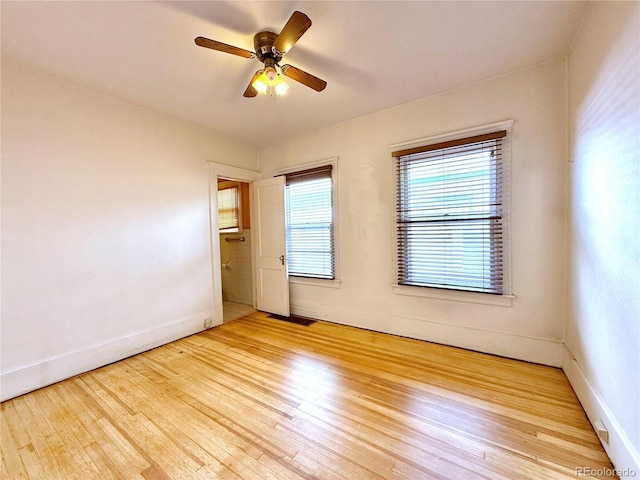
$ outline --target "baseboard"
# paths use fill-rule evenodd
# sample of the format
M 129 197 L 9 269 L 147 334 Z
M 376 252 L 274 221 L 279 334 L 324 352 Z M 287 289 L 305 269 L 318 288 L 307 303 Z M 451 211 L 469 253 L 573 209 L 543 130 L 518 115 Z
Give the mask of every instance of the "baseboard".
M 6 400 L 114 362 L 198 332 L 203 331 L 205 319 L 213 319 L 215 325 L 221 323 L 212 310 L 196 314 L 180 320 L 162 325 L 158 327 L 108 341 L 103 343 L 55 357 L 46 359 L 33 364 L 2 373 L 0 377 L 0 401 Z
M 608 444 L 601 442 L 606 452 L 616 469 L 616 473 L 620 479 L 640 477 L 640 454 L 621 428 L 614 415 L 586 377 L 566 344 L 563 349 L 563 363 L 562 367 L 587 415 L 593 426 L 599 418 L 603 421 L 609 433 L 609 440 Z
M 429 341 L 540 364 L 558 367 L 562 366 L 562 353 L 563 343 L 559 341 L 515 334 L 436 322 L 422 319 L 363 311 L 330 305 L 325 305 L 308 302 L 291 302 L 291 310 L 293 314 L 386 333 Z

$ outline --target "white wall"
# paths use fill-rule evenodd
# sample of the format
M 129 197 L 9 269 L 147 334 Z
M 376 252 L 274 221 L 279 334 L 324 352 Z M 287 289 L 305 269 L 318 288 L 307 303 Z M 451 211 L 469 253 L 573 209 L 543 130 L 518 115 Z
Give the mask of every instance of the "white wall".
M 238 142 L 48 76 L 4 60 L 2 72 L 2 400 L 202 329 L 205 317 L 221 322 L 222 314 L 214 310 L 209 215 L 209 176 L 207 162 L 232 163 L 239 167 L 257 170 L 257 151 Z
M 635 479 L 640 475 L 640 2 L 594 2 L 589 7 L 570 53 L 569 67 L 571 172 L 568 314 L 566 337 L 567 350 L 564 368 L 592 422 L 602 418 L 611 435 L 611 441 L 605 447 L 618 470 L 635 469 Z
M 263 176 L 272 175 L 275 170 L 338 156 L 338 237 L 340 289 L 291 284 L 291 300 L 293 312 L 338 322 L 557 366 L 561 365 L 565 315 L 566 137 L 566 60 L 560 59 L 546 64 L 362 117 L 317 131 L 260 151 L 260 159 Z M 498 306 L 394 294 L 394 180 L 389 145 L 513 118 L 515 120 L 512 139 L 512 280 L 515 297 L 512 306 Z

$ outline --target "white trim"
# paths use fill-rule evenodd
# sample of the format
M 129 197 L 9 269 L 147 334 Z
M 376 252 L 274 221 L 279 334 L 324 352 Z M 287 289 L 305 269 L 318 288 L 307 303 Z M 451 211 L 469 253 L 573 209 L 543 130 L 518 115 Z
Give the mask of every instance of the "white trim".
M 565 343 L 563 353 L 562 368 L 579 400 L 586 413 L 589 420 L 594 427 L 596 422 L 601 418 L 609 433 L 609 440 L 608 444 L 601 442 L 621 479 L 628 478 L 640 479 L 640 453 L 627 436 L 612 412 L 579 366 L 569 347 Z
M 506 129 L 507 135 L 503 143 L 503 216 L 505 228 L 504 235 L 505 239 L 503 259 L 504 267 L 504 275 L 503 288 L 506 293 L 500 296 L 473 292 L 465 292 L 454 290 L 402 286 L 395 284 L 398 270 L 397 253 L 396 219 L 394 210 L 391 230 L 393 250 L 393 276 L 391 280 L 394 288 L 394 294 L 435 298 L 458 301 L 503 306 L 511 306 L 514 296 L 512 290 L 511 270 L 512 272 L 511 245 L 511 150 L 513 118 L 460 130 L 452 131 L 418 139 L 388 145 L 389 150 L 402 150 L 433 143 L 437 143 Z M 394 162 L 390 162 L 394 181 L 394 200 L 398 188 Z
M 289 283 L 296 284 L 333 288 L 340 288 L 341 284 L 340 275 L 340 249 L 338 248 L 340 235 L 338 184 L 338 155 L 320 160 L 298 165 L 285 167 L 274 170 L 276 176 L 328 165 L 332 166 L 332 197 L 333 204 L 334 264 L 334 280 L 311 279 L 300 277 L 289 277 Z
M 545 365 L 560 367 L 562 363 L 562 341 L 512 333 L 478 328 L 464 325 L 453 325 L 448 323 L 414 317 L 387 314 L 307 301 L 293 301 L 291 305 L 292 314 L 318 319 L 355 327 L 443 344 Z
M 512 237 L 511 233 L 512 229 L 511 208 L 511 197 L 512 183 L 511 179 L 512 151 L 512 142 L 513 134 L 512 132 L 513 120 L 509 120 L 501 123 L 503 125 L 497 128 L 504 128 L 507 132 L 507 137 L 502 141 L 503 151 L 503 161 L 502 165 L 503 171 L 502 198 L 503 196 L 503 225 L 506 226 L 503 257 L 504 268 L 503 273 L 504 276 L 503 283 L 504 296 L 508 296 L 513 295 L 512 286 L 512 252 L 511 243 Z
M 437 143 L 464 137 L 478 135 L 491 132 L 497 130 L 506 130 L 510 131 L 514 123 L 514 119 L 507 119 L 502 121 L 464 129 L 461 130 L 451 131 L 427 137 L 391 144 L 387 147 L 391 150 L 407 149 L 433 143 Z
M 334 169 L 337 169 L 337 166 L 339 158 L 337 155 L 333 157 L 329 157 L 324 159 L 293 166 L 284 167 L 274 170 L 274 172 L 276 175 L 286 175 L 286 174 L 300 171 L 327 165 L 331 164 Z
M 220 239 L 218 221 L 218 200 L 217 196 L 218 164 L 209 163 L 209 198 L 210 240 L 211 273 L 212 275 L 212 295 L 215 309 L 218 313 L 218 317 L 214 319 L 217 322 L 223 322 L 222 275 L 220 261 Z
M 251 182 L 261 178 L 260 172 L 255 171 L 232 166 L 209 161 L 207 163 L 211 171 L 215 172 L 216 177 L 223 177 L 229 180 L 233 180 L 245 182 Z
M 222 323 L 223 317 L 222 278 L 220 255 L 220 236 L 218 227 L 217 206 L 217 198 L 218 178 L 221 177 L 230 180 L 250 183 L 261 178 L 260 172 L 208 161 L 209 171 L 209 193 L 210 239 L 212 283 L 214 306 L 217 315 L 214 319 L 214 323 Z M 256 303 L 256 294 L 255 287 L 256 283 L 255 272 L 255 268 L 252 268 L 252 283 L 253 305 L 255 309 Z M 253 189 L 250 187 L 250 208 L 251 216 L 255 219 L 255 213 L 253 207 Z M 251 262 L 253 267 L 256 263 L 254 245 L 252 241 Z
M 332 279 L 309 278 L 303 277 L 289 276 L 289 284 L 297 284 L 309 286 L 329 288 L 340 289 L 342 281 L 339 279 Z
M 2 388 L 0 394 L 0 401 L 4 401 L 74 376 L 103 366 L 202 331 L 206 321 L 214 317 L 214 311 L 205 311 L 174 322 L 167 323 L 158 327 L 107 341 L 103 343 L 86 348 L 43 360 L 37 363 L 21 367 L 3 373 L 0 377 L 0 384 Z M 212 326 L 218 325 L 222 322 L 213 321 Z
M 467 291 L 451 290 L 435 288 L 429 288 L 414 286 L 410 286 L 393 284 L 393 293 L 399 295 L 413 296 L 471 303 L 511 307 L 513 300 L 517 297 L 514 295 L 498 295 Z

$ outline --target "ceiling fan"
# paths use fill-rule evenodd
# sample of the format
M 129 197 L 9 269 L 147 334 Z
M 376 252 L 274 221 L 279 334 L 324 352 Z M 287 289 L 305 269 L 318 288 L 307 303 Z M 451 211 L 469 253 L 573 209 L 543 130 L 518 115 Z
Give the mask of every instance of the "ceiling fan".
M 291 65 L 286 64 L 281 66 L 280 62 L 284 56 L 311 26 L 311 21 L 307 15 L 295 10 L 279 34 L 268 31 L 262 31 L 255 34 L 254 39 L 255 53 L 244 49 L 202 37 L 195 38 L 195 43 L 199 46 L 247 58 L 256 58 L 264 64 L 264 68 L 257 71 L 249 83 L 243 95 L 245 97 L 254 97 L 259 93 L 274 93 L 279 94 L 284 93 L 288 87 L 279 73 L 312 89 L 319 92 L 323 90 L 328 85 L 325 81 Z

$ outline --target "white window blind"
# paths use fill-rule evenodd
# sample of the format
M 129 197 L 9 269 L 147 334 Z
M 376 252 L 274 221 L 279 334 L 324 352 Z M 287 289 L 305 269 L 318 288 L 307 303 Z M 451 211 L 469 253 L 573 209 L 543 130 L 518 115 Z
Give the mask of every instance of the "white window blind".
M 392 153 L 396 160 L 397 191 L 397 284 L 472 291 L 499 294 L 504 294 L 504 258 L 505 230 L 503 222 L 503 165 L 502 146 L 506 130 L 455 140 Z
M 218 190 L 218 227 L 220 231 L 230 232 L 239 230 L 239 189 L 237 185 L 231 187 L 227 187 L 223 189 Z
M 332 193 L 332 165 L 286 174 L 286 233 L 288 274 L 294 276 L 330 279 L 334 279 L 334 255 Z

